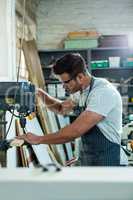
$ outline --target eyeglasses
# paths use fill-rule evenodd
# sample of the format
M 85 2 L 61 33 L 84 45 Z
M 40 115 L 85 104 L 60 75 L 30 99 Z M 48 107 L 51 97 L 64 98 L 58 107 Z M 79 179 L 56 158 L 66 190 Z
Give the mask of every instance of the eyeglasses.
M 60 81 L 64 84 L 67 84 L 76 77 L 74 76 L 73 75 L 70 79 L 65 81 Z
M 64 81 L 60 81 L 64 84 L 67 84 L 72 80 L 74 79 L 72 78 L 71 79 Z

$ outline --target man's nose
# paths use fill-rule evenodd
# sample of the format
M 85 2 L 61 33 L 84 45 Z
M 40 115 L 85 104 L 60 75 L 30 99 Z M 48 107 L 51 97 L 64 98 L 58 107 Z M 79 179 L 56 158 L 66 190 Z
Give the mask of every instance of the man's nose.
M 65 83 L 63 83 L 63 88 L 66 89 L 67 87 Z

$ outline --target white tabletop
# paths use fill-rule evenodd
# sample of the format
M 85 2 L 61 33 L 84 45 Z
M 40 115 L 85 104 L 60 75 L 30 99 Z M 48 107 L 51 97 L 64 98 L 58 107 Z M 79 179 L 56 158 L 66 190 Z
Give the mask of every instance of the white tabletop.
M 86 167 L 88 168 L 72 167 L 70 168 L 63 168 L 61 172 L 43 172 L 39 169 L 0 169 L 0 199 L 6 200 L 10 198 L 12 200 L 35 200 L 33 199 L 40 200 L 98 200 L 96 199 L 103 200 L 133 200 L 133 168 L 129 167 L 125 168 L 120 167 L 118 168 L 99 168 L 101 167 L 94 168 Z

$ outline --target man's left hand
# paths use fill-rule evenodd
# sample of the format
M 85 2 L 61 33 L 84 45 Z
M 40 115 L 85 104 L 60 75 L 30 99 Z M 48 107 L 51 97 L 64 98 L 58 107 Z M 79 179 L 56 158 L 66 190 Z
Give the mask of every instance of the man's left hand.
M 28 133 L 21 136 L 15 137 L 18 139 L 22 139 L 26 142 L 33 145 L 36 144 L 40 144 L 40 137 L 42 136 L 38 136 L 29 132 Z

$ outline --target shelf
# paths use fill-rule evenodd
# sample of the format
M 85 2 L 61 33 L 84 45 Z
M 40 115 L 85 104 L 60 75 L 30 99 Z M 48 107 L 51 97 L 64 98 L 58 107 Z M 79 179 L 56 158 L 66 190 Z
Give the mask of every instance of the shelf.
M 49 49 L 41 50 L 40 48 L 39 53 L 53 53 L 51 52 L 56 53 L 61 52 L 59 53 L 66 52 L 64 53 L 75 51 L 75 52 L 88 50 L 88 48 L 81 48 L 77 49 Z
M 107 50 L 114 50 L 112 51 L 117 50 L 129 50 L 133 51 L 133 49 L 128 47 L 100 47 L 98 48 L 93 48 L 90 50 L 95 51 L 100 51 L 104 50 L 102 51 Z
M 122 105 L 127 106 L 133 106 L 133 103 L 131 102 L 127 102 L 129 103 L 125 103 Z
M 115 67 L 117 68 L 113 67 L 115 68 L 101 68 L 91 69 L 91 71 L 96 70 L 133 70 L 133 66 L 132 68 L 130 67 Z
M 89 49 L 93 51 L 98 50 L 100 51 L 105 50 L 128 50 L 133 51 L 133 48 L 127 47 L 99 47 L 95 48 L 80 48 L 76 49 L 78 48 L 74 49 L 76 48 L 70 49 L 39 49 L 39 52 L 45 53 L 43 52 L 47 53 L 46 52 L 52 53 L 50 52 L 63 52 L 76 51 L 80 51 L 89 50 Z
M 95 77 L 100 77 L 113 79 L 117 81 L 118 82 L 122 81 L 121 80 L 121 79 L 125 79 L 125 80 L 132 76 L 133 72 L 133 68 L 101 68 L 103 69 L 99 68 L 101 69 L 92 69 L 91 71 L 92 75 L 97 76 Z
M 61 84 L 62 82 L 57 79 L 58 80 L 55 79 L 51 80 L 53 79 L 48 80 L 50 79 L 45 79 L 46 84 Z
M 133 106 L 133 102 L 129 102 L 128 105 Z

